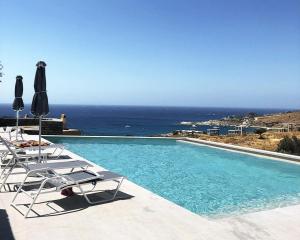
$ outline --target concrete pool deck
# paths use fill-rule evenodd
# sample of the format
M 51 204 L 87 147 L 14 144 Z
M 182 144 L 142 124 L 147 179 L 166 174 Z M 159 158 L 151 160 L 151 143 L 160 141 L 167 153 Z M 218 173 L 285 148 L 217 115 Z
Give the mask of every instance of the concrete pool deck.
M 44 239 L 135 239 L 260 239 L 300 239 L 300 205 L 286 207 L 218 219 L 208 219 L 193 213 L 143 188 L 125 179 L 121 188 L 121 192 L 118 196 L 122 199 L 110 203 L 95 205 L 88 205 L 82 197 L 78 196 L 66 198 L 57 193 L 45 194 L 38 201 L 33 209 L 41 216 L 31 213 L 29 219 L 24 219 L 23 215 L 9 205 L 15 192 L 0 192 L 0 240 L 11 239 Z M 84 159 L 65 149 L 63 155 L 67 155 L 74 159 Z M 18 181 L 22 180 L 22 175 L 15 175 L 13 181 Z M 28 139 L 36 139 L 36 136 L 24 136 Z M 99 166 L 94 165 L 93 169 L 102 170 Z M 20 198 L 19 202 L 26 202 L 26 199 Z

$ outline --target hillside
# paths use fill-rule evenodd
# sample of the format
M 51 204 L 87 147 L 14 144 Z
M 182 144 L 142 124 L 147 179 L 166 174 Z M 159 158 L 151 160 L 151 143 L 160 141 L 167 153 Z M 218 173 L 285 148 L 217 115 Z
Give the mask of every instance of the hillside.
M 258 117 L 256 117 L 253 124 L 261 126 L 268 126 L 279 127 L 283 126 L 284 123 L 290 123 L 300 125 L 300 111 L 296 111 L 298 112 L 292 112 L 284 113 L 269 115 Z

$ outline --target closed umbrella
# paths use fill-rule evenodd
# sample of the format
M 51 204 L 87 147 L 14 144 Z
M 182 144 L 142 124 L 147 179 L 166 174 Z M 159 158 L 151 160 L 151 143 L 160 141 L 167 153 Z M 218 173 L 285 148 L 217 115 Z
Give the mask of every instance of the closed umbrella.
M 41 129 L 42 117 L 47 115 L 49 113 L 49 109 L 48 100 L 46 89 L 46 80 L 45 71 L 46 63 L 42 61 L 39 61 L 36 65 L 37 67 L 34 84 L 35 93 L 33 97 L 31 108 L 31 113 L 35 116 L 39 118 L 39 159 L 40 161 L 41 149 Z
M 17 139 L 18 133 L 18 128 L 19 116 L 19 112 L 23 110 L 24 109 L 24 105 L 22 97 L 23 93 L 23 84 L 22 80 L 23 78 L 22 76 L 18 76 L 16 77 L 15 90 L 15 98 L 13 104 L 13 110 L 17 111 L 16 112 L 16 140 L 19 140 Z

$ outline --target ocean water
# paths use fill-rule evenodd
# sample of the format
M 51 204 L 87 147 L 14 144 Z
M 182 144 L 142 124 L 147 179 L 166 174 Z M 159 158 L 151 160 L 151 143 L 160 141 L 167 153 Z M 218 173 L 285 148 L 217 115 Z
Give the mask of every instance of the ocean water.
M 117 172 L 125 176 L 131 181 L 195 213 L 211 217 L 219 217 L 280 207 L 300 203 L 300 165 L 293 164 L 245 154 L 239 153 L 167 139 L 143 139 L 126 138 L 65 137 L 50 137 L 50 141 L 64 144 L 66 148 L 99 165 L 109 170 Z
M 146 136 L 171 132 L 180 129 L 191 129 L 191 126 L 185 126 L 178 124 L 182 121 L 205 121 L 211 119 L 219 119 L 231 115 L 243 115 L 253 111 L 259 114 L 287 111 L 280 109 L 251 109 L 229 108 L 207 108 L 185 107 L 160 107 L 114 106 L 86 106 L 64 105 L 50 105 L 50 112 L 49 117 L 59 117 L 61 113 L 65 113 L 67 117 L 67 124 L 69 128 L 77 128 L 81 130 L 83 135 L 124 135 Z M 0 116 L 14 116 L 14 112 L 9 104 L 0 104 Z M 26 114 L 30 115 L 30 106 L 26 105 L 24 110 L 20 114 L 21 117 Z M 209 126 L 199 126 L 193 130 L 206 130 Z M 222 127 L 221 133 L 227 132 L 228 128 Z

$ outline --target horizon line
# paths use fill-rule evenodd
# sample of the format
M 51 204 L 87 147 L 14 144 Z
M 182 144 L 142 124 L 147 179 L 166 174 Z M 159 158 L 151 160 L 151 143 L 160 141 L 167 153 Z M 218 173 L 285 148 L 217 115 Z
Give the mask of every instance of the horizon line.
M 80 106 L 107 107 L 148 107 L 152 108 L 157 107 L 179 108 L 211 108 L 238 109 L 261 109 L 280 110 L 288 110 L 299 111 L 300 107 L 293 108 L 293 107 L 288 108 L 286 107 L 238 107 L 218 106 L 187 106 L 180 105 L 182 106 L 170 105 L 145 105 L 117 104 L 79 104 L 61 103 L 56 103 L 52 104 L 49 104 L 49 106 L 53 105 L 68 106 Z M 0 104 L 7 105 L 12 105 L 12 103 L 0 103 Z M 31 105 L 31 103 L 24 103 L 24 105 Z

